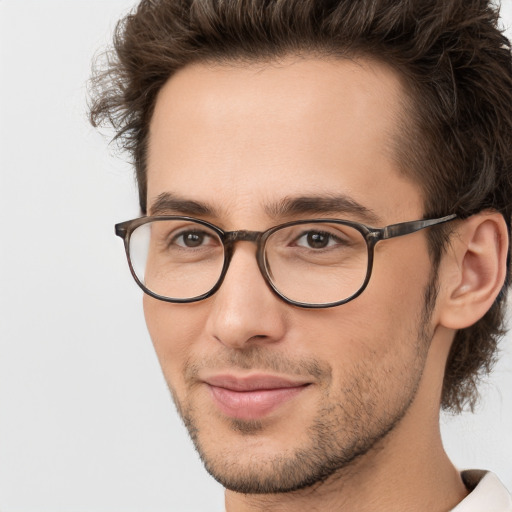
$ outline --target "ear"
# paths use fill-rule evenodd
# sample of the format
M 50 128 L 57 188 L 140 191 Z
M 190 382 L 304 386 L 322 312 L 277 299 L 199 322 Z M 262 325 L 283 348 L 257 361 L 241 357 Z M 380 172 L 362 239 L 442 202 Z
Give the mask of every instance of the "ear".
M 504 283 L 506 275 L 506 262 L 509 243 L 506 224 L 502 214 L 487 211 L 474 215 L 467 219 L 460 221 L 455 233 L 451 235 L 450 242 L 440 268 L 440 284 L 443 296 L 440 312 L 440 324 L 452 329 L 462 329 L 470 326 L 482 318 L 492 305 Z

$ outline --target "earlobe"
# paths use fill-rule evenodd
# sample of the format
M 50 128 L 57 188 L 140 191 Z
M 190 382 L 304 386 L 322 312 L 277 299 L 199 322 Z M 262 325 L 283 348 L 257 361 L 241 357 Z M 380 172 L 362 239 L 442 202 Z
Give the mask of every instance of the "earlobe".
M 444 292 L 443 306 L 440 312 L 440 323 L 446 327 L 454 329 L 462 329 L 470 326 L 482 318 L 492 305 L 504 283 L 506 274 L 506 262 L 508 247 L 508 236 L 506 224 L 502 215 L 496 212 L 481 212 L 461 222 L 455 233 L 451 237 L 450 245 L 444 258 L 441 280 L 448 276 L 448 281 L 443 288 Z

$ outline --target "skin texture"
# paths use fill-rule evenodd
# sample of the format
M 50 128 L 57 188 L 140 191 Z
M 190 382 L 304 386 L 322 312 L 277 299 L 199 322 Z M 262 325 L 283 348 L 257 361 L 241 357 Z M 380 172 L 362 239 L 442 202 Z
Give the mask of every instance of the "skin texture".
M 215 296 L 193 304 L 170 304 L 144 296 L 145 318 L 164 374 L 175 401 L 208 470 L 225 486 L 227 511 L 260 510 L 423 510 L 431 512 L 451 509 L 467 492 L 441 446 L 438 418 L 443 372 L 454 330 L 485 312 L 502 279 L 504 227 L 496 214 L 454 224 L 458 234 L 440 266 L 437 307 L 426 312 L 425 295 L 435 282 L 424 231 L 377 244 L 373 277 L 363 294 L 351 302 L 333 309 L 311 310 L 290 306 L 276 297 L 265 283 L 256 264 L 254 243 L 239 242 L 224 283 Z M 375 62 L 335 61 L 290 57 L 278 63 L 243 65 L 194 65 L 181 70 L 162 88 L 151 124 L 148 167 L 148 213 L 164 193 L 208 206 L 202 210 L 168 204 L 158 214 L 194 214 L 227 230 L 263 230 L 291 219 L 320 217 L 341 218 L 382 226 L 423 217 L 423 202 L 419 186 L 404 177 L 390 151 L 392 137 L 396 137 L 403 87 L 394 72 Z M 261 375 L 288 379 L 301 388 L 293 396 L 265 414 L 239 419 L 221 409 L 206 381 L 219 375 L 242 379 Z M 276 214 L 276 205 L 295 197 L 330 197 L 341 193 L 368 210 Z M 497 239 L 485 256 L 497 264 L 482 264 L 480 245 Z

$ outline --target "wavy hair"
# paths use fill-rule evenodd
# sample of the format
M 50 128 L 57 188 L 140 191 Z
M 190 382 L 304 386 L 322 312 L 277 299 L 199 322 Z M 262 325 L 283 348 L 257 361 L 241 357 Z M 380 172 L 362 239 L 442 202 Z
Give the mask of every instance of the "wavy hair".
M 92 80 L 90 118 L 93 125 L 111 125 L 116 132 L 115 140 L 133 159 L 139 187 L 141 210 L 146 211 L 146 157 L 149 126 L 158 93 L 167 80 L 179 69 L 197 61 L 246 62 L 277 59 L 288 54 L 310 54 L 340 58 L 371 58 L 387 63 L 404 79 L 407 91 L 401 134 L 395 144 L 395 153 L 401 169 L 422 187 L 426 217 L 455 213 L 464 218 L 488 208 L 502 213 L 510 230 L 512 195 L 512 69 L 510 44 L 499 28 L 499 8 L 487 0 L 142 0 L 136 9 L 118 23 L 112 48 L 99 63 Z M 474 325 L 456 333 L 446 367 L 441 406 L 456 412 L 476 404 L 478 378 L 489 372 L 496 358 L 498 341 L 504 331 L 505 295 L 510 276 L 508 271 L 506 285 L 487 314 Z M 434 228 L 429 235 L 431 256 L 435 269 L 446 244 L 447 232 Z

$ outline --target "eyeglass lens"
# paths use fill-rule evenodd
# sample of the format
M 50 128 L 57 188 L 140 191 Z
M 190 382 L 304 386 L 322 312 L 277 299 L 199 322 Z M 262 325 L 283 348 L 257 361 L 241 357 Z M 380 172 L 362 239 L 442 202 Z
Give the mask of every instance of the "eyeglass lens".
M 355 294 L 363 285 L 367 271 L 368 261 L 367 245 L 363 234 L 352 226 L 336 223 L 309 223 L 305 222 L 276 229 L 266 240 L 263 259 L 267 277 L 280 293 L 292 301 L 319 305 L 341 301 Z M 132 267 L 139 281 L 151 292 L 170 299 L 191 299 L 209 292 L 221 277 L 225 256 L 224 245 L 219 234 L 207 226 L 193 221 L 192 220 L 155 220 L 137 227 L 131 235 L 129 248 Z

